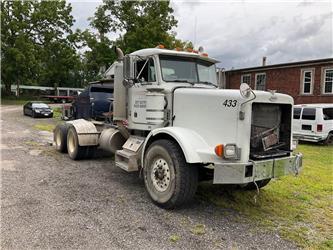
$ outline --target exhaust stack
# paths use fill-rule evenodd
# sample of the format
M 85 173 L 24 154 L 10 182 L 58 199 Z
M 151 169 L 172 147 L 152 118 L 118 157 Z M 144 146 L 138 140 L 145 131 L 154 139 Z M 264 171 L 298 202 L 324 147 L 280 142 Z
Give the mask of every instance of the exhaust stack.
M 122 61 L 124 57 L 124 53 L 123 52 L 120 48 L 116 47 L 115 48 L 115 52 L 117 55 L 117 59 L 118 61 Z

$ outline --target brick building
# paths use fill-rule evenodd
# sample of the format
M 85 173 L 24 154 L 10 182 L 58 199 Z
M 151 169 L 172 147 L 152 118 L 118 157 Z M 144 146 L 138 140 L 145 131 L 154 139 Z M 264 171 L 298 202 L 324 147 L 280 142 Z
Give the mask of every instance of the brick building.
M 224 80 L 225 78 L 224 86 L 229 89 L 239 88 L 241 82 L 248 83 L 253 89 L 260 90 L 277 90 L 277 92 L 291 95 L 294 98 L 295 104 L 312 103 L 333 103 L 333 58 L 322 59 L 288 63 L 272 65 L 265 65 L 265 57 L 263 60 L 263 66 L 239 69 L 225 71 Z

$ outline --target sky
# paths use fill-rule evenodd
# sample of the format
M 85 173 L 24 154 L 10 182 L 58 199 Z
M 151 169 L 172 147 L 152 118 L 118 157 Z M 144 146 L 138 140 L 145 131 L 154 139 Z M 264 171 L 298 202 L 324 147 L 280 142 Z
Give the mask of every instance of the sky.
M 193 0 L 173 0 L 170 5 L 174 10 L 174 16 L 178 21 L 178 25 L 174 30 L 177 34 L 177 38 L 194 42 L 195 48 L 202 46 L 209 56 L 221 61 L 218 66 L 227 69 L 260 66 L 262 62 L 262 57 L 267 56 L 267 64 L 274 64 L 324 58 L 333 57 L 333 1 L 306 1 L 302 0 L 276 1 L 244 1 L 209 0 L 205 1 Z M 84 29 L 89 27 L 88 17 L 93 16 L 95 9 L 103 2 L 99 0 L 69 0 L 73 8 L 72 14 L 76 20 L 74 28 Z M 117 34 L 110 34 L 111 37 L 117 37 Z

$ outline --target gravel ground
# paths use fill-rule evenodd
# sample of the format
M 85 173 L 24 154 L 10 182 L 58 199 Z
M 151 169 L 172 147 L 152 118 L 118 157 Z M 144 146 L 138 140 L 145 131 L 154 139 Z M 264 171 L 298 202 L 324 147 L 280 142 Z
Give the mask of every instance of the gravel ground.
M 1 210 L 1 249 L 35 249 L 58 248 L 103 249 L 107 248 L 118 249 L 280 249 L 293 249 L 297 247 L 291 243 L 281 239 L 277 233 L 264 231 L 260 228 L 245 222 L 243 217 L 234 211 L 221 209 L 196 197 L 194 201 L 183 208 L 169 211 L 159 208 L 152 204 L 145 192 L 143 181 L 138 177 L 138 173 L 128 174 L 114 165 L 111 157 L 100 157 L 94 160 L 72 161 L 67 155 L 56 152 L 52 145 L 52 133 L 38 130 L 33 127 L 37 123 L 52 123 L 53 119 L 34 119 L 22 116 L 22 106 L 1 106 Z M 193 231 L 194 227 L 202 228 L 197 232 Z

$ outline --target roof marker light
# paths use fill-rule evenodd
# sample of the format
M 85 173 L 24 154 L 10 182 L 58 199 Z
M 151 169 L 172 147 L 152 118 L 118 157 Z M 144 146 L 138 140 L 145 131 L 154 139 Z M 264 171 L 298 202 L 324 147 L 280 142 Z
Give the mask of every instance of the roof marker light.
M 161 44 L 160 44 L 156 46 L 156 48 L 163 49 L 165 48 L 165 46 Z

